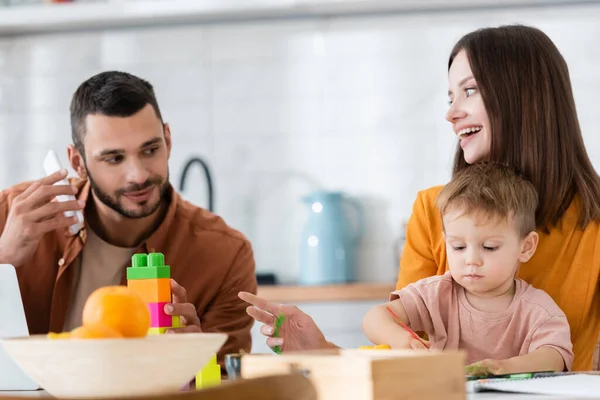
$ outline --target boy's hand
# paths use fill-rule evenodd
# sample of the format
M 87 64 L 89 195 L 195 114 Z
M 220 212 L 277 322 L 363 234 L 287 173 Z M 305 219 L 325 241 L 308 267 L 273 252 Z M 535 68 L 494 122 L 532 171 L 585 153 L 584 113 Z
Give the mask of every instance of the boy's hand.
M 425 350 L 429 349 L 418 340 L 412 337 L 410 334 L 406 333 L 406 334 L 399 337 L 394 341 L 389 344 L 392 349 L 406 349 Z M 430 345 L 429 341 L 423 340 L 429 347 Z
M 504 360 L 484 359 L 484 360 L 474 363 L 466 367 L 466 374 L 473 376 L 499 375 L 508 373 L 506 364 Z

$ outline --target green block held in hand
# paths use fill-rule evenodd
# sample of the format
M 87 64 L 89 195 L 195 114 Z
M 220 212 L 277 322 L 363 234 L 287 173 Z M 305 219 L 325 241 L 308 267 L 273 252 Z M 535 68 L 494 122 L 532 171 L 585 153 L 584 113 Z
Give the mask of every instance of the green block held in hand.
M 274 329 L 274 337 L 278 337 L 279 333 L 279 331 L 284 321 L 285 317 L 284 315 L 279 315 L 281 316 L 276 317 Z M 273 347 L 273 351 L 277 354 L 281 354 L 282 350 L 280 345 Z
M 170 278 L 170 267 L 164 265 L 164 255 L 161 253 L 151 253 L 147 254 L 141 253 L 137 253 L 132 256 L 132 260 L 131 267 L 127 267 L 127 280 L 155 279 L 166 278 Z

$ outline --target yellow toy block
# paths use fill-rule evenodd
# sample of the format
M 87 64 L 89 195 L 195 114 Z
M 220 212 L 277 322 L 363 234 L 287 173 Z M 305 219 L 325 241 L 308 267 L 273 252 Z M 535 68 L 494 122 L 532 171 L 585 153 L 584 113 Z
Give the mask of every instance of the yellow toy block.
M 208 387 L 220 385 L 221 383 L 221 369 L 217 362 L 216 353 L 210 360 L 196 376 L 195 381 L 196 385 L 196 389 L 203 389 Z
M 164 334 L 167 328 L 168 329 L 170 328 L 166 327 L 150 327 L 148 330 L 147 334 L 150 335 L 157 335 Z
M 150 327 L 148 330 L 147 334 L 150 335 L 156 335 L 165 334 L 166 330 L 172 328 L 180 328 L 184 326 L 181 323 L 180 316 L 172 316 L 172 326 L 170 327 Z
M 379 344 L 381 345 L 367 346 L 360 346 L 359 349 L 372 350 L 388 350 L 392 348 L 388 345 L 386 344 Z
M 176 315 L 178 316 L 173 315 L 172 318 L 172 327 L 175 328 L 179 328 L 184 326 L 181 323 L 180 316 Z

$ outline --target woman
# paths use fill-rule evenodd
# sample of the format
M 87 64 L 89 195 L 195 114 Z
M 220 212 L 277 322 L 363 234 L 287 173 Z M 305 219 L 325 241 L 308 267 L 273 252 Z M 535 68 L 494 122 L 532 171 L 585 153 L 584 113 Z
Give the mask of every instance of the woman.
M 526 26 L 515 25 L 474 31 L 463 37 L 451 52 L 448 68 L 450 107 L 446 116 L 459 140 L 453 168 L 454 173 L 478 161 L 494 161 L 520 168 L 538 190 L 540 202 L 536 215 L 537 230 L 540 237 L 538 249 L 532 259 L 520 267 L 519 277 L 550 294 L 567 316 L 570 325 L 575 357 L 573 370 L 592 370 L 592 359 L 600 328 L 600 180 L 586 152 L 577 116 L 567 65 L 552 41 L 540 30 Z M 435 187 L 418 193 L 408 225 L 397 285 L 398 290 L 417 280 L 436 274 L 443 274 L 448 268 L 440 217 L 434 200 L 442 187 Z M 294 307 L 269 304 L 251 295 L 243 293 L 239 297 L 255 305 L 247 310 L 255 319 L 266 324 L 260 331 L 268 336 L 272 334 L 273 314 L 285 313 L 288 317 L 280 332 L 280 338 L 268 338 L 267 343 L 271 346 L 283 344 L 283 351 L 329 347 L 334 345 L 327 342 L 310 317 Z

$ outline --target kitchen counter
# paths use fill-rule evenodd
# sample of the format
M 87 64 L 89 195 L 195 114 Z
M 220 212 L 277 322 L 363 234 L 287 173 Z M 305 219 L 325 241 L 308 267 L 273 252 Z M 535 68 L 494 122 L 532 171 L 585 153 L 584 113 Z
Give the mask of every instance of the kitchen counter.
M 260 285 L 258 288 L 258 296 L 277 303 L 294 303 L 348 301 L 387 301 L 389 297 L 390 292 L 395 289 L 395 284 L 381 283 L 355 283 L 351 284 L 330 285 L 314 286 L 284 285 Z

